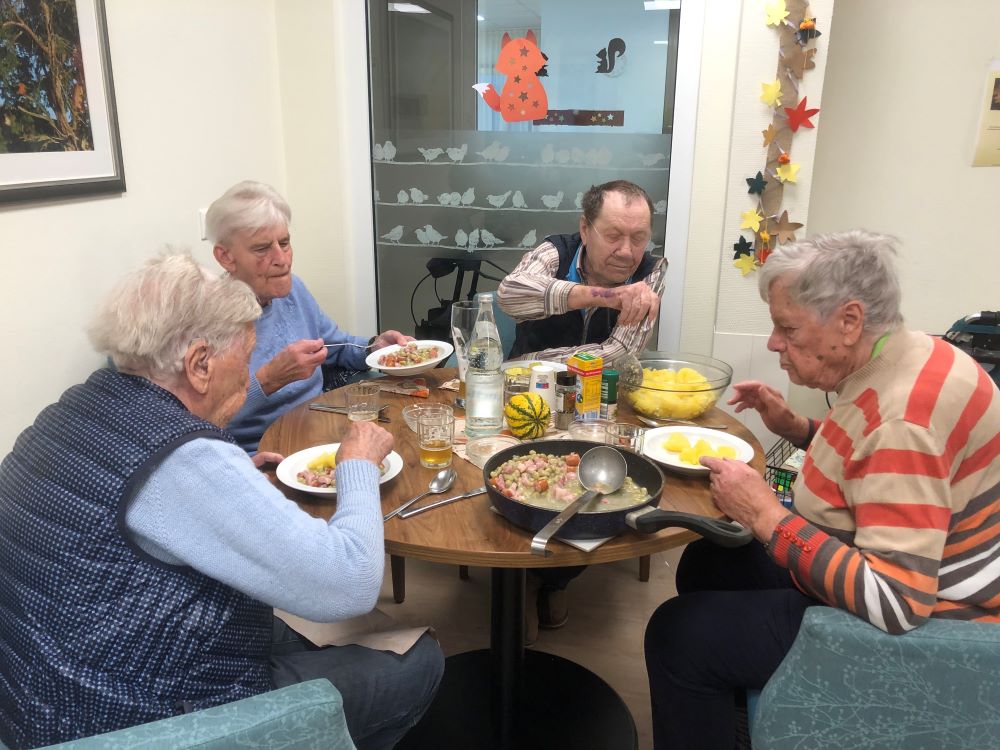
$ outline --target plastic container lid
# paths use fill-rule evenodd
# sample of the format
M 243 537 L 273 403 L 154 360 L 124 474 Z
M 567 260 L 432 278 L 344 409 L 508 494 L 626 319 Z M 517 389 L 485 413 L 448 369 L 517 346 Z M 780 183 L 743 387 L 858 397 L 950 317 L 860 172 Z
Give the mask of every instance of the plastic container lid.
M 569 434 L 572 439 L 581 440 L 599 443 L 606 443 L 607 439 L 607 429 L 611 421 L 604 419 L 595 419 L 593 420 L 574 420 L 569 426 L 568 430 Z
M 470 440 L 466 447 L 466 455 L 470 461 L 480 468 L 484 467 L 487 461 L 494 455 L 504 449 L 521 444 L 520 440 L 511 436 L 501 435 L 490 435 Z

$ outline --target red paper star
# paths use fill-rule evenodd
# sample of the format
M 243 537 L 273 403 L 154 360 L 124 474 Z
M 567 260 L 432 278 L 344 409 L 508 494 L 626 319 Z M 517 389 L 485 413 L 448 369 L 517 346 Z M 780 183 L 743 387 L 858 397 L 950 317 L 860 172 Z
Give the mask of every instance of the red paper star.
M 813 128 L 816 126 L 808 119 L 820 112 L 820 109 L 806 109 L 807 96 L 803 98 L 795 108 L 784 108 L 786 114 L 789 127 L 795 133 L 799 127 Z

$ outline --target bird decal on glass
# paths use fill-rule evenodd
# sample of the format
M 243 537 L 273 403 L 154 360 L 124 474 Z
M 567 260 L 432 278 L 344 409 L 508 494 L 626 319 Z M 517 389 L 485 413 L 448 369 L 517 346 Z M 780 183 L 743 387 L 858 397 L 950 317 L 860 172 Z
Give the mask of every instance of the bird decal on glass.
M 461 196 L 461 204 L 467 206 L 472 204 L 475 200 L 475 194 L 474 187 L 469 187 Z
M 496 195 L 488 195 L 487 200 L 491 205 L 498 209 L 503 207 L 507 200 L 511 195 L 512 191 L 508 189 L 504 194 Z
M 527 207 L 527 205 L 525 201 L 522 193 L 520 190 L 516 190 L 513 195 L 512 201 L 512 205 L 514 208 L 523 209 Z
M 554 195 L 543 195 L 541 198 L 542 202 L 546 208 L 553 210 L 557 209 L 561 203 L 564 197 L 564 192 L 561 190 Z
M 383 235 L 382 238 L 393 244 L 397 244 L 402 237 L 404 232 L 404 225 L 398 225 Z
M 468 144 L 464 144 L 458 148 L 453 147 L 447 148 L 448 157 L 455 163 L 461 163 L 464 159 L 468 150 Z
M 532 229 L 527 233 L 526 233 L 520 242 L 518 246 L 525 248 L 531 248 L 535 246 L 537 241 L 536 236 L 536 230 Z
M 442 148 L 427 148 L 417 147 L 417 149 L 423 156 L 426 162 L 430 162 L 434 160 L 444 152 Z
M 413 203 L 417 204 L 421 204 L 429 197 L 416 187 L 412 187 L 409 191 L 409 195 Z
M 446 236 L 439 233 L 432 225 L 428 224 L 423 227 L 423 229 L 430 243 L 436 245 L 440 243 Z
M 503 240 L 498 238 L 486 229 L 484 228 L 480 230 L 480 236 L 484 245 L 488 247 L 492 247 L 503 244 Z

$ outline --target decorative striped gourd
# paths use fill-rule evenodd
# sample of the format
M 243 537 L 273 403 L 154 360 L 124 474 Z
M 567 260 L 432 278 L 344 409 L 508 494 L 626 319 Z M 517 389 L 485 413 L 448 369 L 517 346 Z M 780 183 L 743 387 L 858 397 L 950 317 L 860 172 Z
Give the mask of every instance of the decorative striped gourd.
M 511 434 L 520 439 L 534 439 L 542 437 L 548 428 L 551 414 L 548 405 L 540 395 L 532 393 L 522 393 L 511 397 L 505 409 L 505 415 Z

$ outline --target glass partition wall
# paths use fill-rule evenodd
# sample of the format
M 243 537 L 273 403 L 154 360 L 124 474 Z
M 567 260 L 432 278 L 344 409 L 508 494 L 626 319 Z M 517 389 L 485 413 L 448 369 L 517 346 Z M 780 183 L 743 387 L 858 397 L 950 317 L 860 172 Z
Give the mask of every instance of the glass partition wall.
M 655 203 L 653 242 L 659 255 L 664 244 L 681 0 L 420 0 L 404 3 L 368 0 L 374 204 L 379 327 L 411 331 L 456 293 L 466 298 L 477 266 L 488 276 L 500 277 L 549 234 L 578 232 L 581 195 L 592 185 L 619 178 L 636 182 L 647 190 Z M 479 291 L 495 289 L 496 279 L 477 278 Z M 444 333 L 426 329 L 422 334 L 448 339 Z

